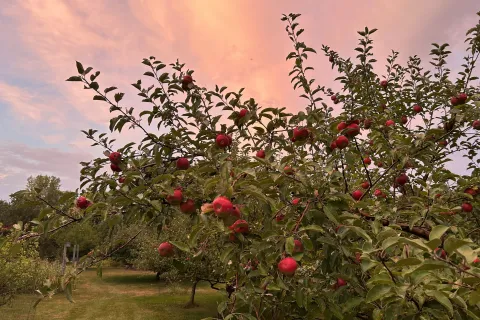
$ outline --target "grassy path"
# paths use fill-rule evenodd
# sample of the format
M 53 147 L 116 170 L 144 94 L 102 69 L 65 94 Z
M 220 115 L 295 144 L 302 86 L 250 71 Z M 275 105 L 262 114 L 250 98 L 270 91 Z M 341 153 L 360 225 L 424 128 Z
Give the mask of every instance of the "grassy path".
M 154 320 L 164 319 L 175 320 L 179 319 L 186 320 L 197 320 L 207 317 L 215 317 L 217 304 L 221 299 L 221 293 L 210 289 L 208 285 L 197 287 L 196 303 L 201 306 L 193 309 L 184 309 L 183 307 L 188 301 L 190 288 L 186 285 L 170 286 L 157 282 L 154 274 L 138 271 L 129 271 L 121 269 L 104 269 L 102 279 L 98 278 L 94 270 L 90 270 L 83 273 L 77 282 L 77 287 L 73 294 L 74 304 L 70 303 L 63 294 L 58 294 L 51 299 L 42 301 L 37 308 L 35 315 L 29 314 L 32 305 L 37 296 L 32 295 L 23 295 L 14 300 L 11 305 L 0 307 L 0 319 L 5 320 L 125 320 Z

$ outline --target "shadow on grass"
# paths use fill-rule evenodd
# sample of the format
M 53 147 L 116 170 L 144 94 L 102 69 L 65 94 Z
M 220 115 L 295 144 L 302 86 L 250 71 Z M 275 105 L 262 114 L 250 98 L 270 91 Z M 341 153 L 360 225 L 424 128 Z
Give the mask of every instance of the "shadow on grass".
M 113 275 L 109 275 L 107 274 L 102 278 L 104 282 L 106 282 L 110 284 L 120 284 L 118 285 L 127 284 L 157 284 L 162 282 L 156 280 L 155 274 L 150 275 L 140 274 Z

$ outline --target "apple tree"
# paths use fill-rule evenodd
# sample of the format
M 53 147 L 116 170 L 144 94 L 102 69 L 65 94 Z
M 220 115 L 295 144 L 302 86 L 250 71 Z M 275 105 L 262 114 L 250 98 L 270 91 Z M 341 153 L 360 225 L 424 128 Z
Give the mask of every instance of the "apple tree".
M 300 112 L 293 113 L 285 108 L 263 107 L 253 98 L 245 97 L 243 89 L 231 92 L 224 85 L 209 89 L 196 82 L 194 72 L 178 61 L 168 65 L 152 56 L 143 60 L 146 70 L 143 78 L 132 84 L 144 104 L 138 110 L 121 104 L 125 95 L 115 87 L 100 87 L 98 80 L 100 73 L 77 62 L 77 74 L 67 80 L 80 83 L 111 111 L 110 132 L 123 133 L 127 127 L 145 134 L 142 140 L 118 147 L 111 135 L 91 129 L 83 132 L 94 145 L 105 149 L 105 156 L 82 164 L 80 194 L 74 209 L 70 208 L 75 198 L 64 199 L 66 204 L 51 211 L 38 221 L 38 234 L 49 233 L 65 225 L 100 217 L 111 225 L 123 223 L 162 228 L 184 213 L 190 215 L 191 231 L 176 236 L 159 254 L 173 261 L 179 252 L 202 257 L 210 246 L 220 248 L 218 258 L 228 293 L 218 307 L 219 317 L 228 319 L 480 319 L 479 209 L 480 161 L 477 155 L 480 136 L 480 94 L 475 68 L 480 52 L 480 22 L 466 33 L 467 50 L 459 74 L 454 76 L 446 63 L 450 53 L 448 44 L 432 44 L 430 63 L 426 67 L 418 56 L 409 57 L 405 66 L 399 63 L 399 52 L 391 51 L 384 68 L 373 56 L 375 29 L 360 30 L 356 58 L 344 58 L 330 46 L 322 46 L 322 52 L 338 75 L 334 89 L 319 85 L 312 76 L 314 69 L 307 65 L 308 58 L 317 52 L 302 41 L 298 13 L 281 17 L 294 48 L 286 57 L 294 64 L 289 76 L 305 105 Z M 133 241 L 137 234 L 109 252 L 82 259 L 85 267 L 98 262 Z

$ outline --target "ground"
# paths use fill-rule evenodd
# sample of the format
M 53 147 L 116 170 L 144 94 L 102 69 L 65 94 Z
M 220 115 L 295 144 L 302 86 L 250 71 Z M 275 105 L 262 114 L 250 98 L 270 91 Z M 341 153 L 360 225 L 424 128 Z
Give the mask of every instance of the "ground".
M 57 319 L 66 320 L 154 320 L 162 319 L 177 320 L 196 320 L 216 316 L 217 303 L 222 300 L 222 293 L 211 289 L 205 284 L 201 284 L 197 289 L 196 302 L 200 306 L 192 309 L 186 309 L 182 307 L 189 301 L 190 288 L 187 284 L 168 286 L 164 283 L 155 281 L 155 273 L 117 269 L 103 269 L 103 279 L 97 277 L 95 270 L 89 270 L 83 273 L 78 280 L 73 296 L 75 303 L 70 303 L 63 294 L 58 294 L 51 299 L 42 301 L 38 306 L 34 316 L 31 307 L 37 297 L 33 295 L 21 295 L 9 305 L 0 308 L 0 319 L 5 320 L 53 320 Z

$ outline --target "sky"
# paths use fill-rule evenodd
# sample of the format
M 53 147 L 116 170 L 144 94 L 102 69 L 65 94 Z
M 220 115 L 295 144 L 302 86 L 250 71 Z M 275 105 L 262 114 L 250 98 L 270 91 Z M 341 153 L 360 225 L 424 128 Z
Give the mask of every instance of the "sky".
M 284 13 L 302 13 L 299 22 L 304 29 L 303 42 L 316 49 L 319 55 L 309 57 L 309 62 L 315 69 L 314 77 L 322 85 L 331 87 L 337 74 L 331 70 L 328 60 L 320 51 L 322 44 L 328 45 L 344 57 L 354 56 L 358 37 L 357 31 L 367 27 L 380 29 L 374 34 L 375 48 L 374 53 L 379 61 L 384 61 L 392 49 L 400 52 L 400 61 L 404 62 L 411 54 L 427 58 L 433 42 L 450 44 L 453 54 L 448 61 L 452 70 L 458 71 L 463 57 L 465 32 L 477 22 L 478 0 L 409 0 L 395 1 L 373 0 L 308 0 L 298 1 L 276 0 L 214 0 L 192 1 L 146 0 L 70 1 L 48 0 L 0 0 L 0 129 L 0 199 L 8 200 L 10 194 L 25 187 L 28 176 L 42 174 L 55 175 L 62 180 L 62 189 L 75 190 L 79 184 L 80 161 L 89 161 L 103 151 L 93 148 L 80 131 L 89 128 L 107 132 L 110 115 L 106 106 L 92 99 L 92 94 L 78 83 L 64 81 L 76 73 L 75 60 L 101 71 L 99 82 L 101 87 L 116 86 L 126 94 L 125 102 L 133 106 L 142 104 L 130 84 L 136 82 L 146 70 L 141 60 L 152 55 L 168 64 L 178 59 L 194 70 L 196 83 L 213 89 L 215 84 L 224 85 L 235 91 L 244 86 L 248 97 L 252 96 L 264 106 L 285 107 L 293 113 L 304 109 L 306 104 L 291 87 L 288 75 L 292 64 L 284 59 L 292 49 L 280 16 Z M 140 138 L 137 132 L 129 132 L 119 137 L 119 145 Z M 380 74 L 384 73 L 383 64 L 378 65 Z

